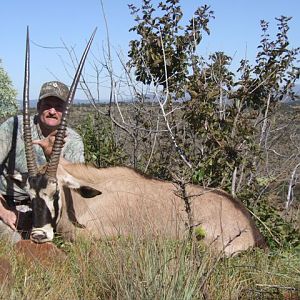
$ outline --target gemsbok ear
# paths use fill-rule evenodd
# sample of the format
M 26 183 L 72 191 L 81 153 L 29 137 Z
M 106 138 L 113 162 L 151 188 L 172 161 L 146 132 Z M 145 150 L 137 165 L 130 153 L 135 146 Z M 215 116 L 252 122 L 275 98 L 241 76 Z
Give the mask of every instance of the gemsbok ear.
M 103 193 L 102 192 L 98 190 L 88 186 L 84 185 L 81 184 L 76 178 L 69 174 L 62 176 L 58 176 L 59 180 L 61 181 L 63 185 L 79 193 L 82 197 L 87 198 L 92 198 L 98 195 L 100 195 Z
M 71 175 L 69 174 L 64 174 L 63 176 L 59 175 L 57 176 L 58 180 L 62 183 L 62 185 L 67 187 L 71 189 L 79 189 L 81 185 L 77 179 Z
M 24 177 L 23 177 L 21 173 L 17 173 L 13 174 L 9 174 L 8 177 L 17 182 L 21 182 L 19 183 L 23 182 Z
M 6 175 L 6 177 L 7 179 L 12 181 L 18 186 L 21 188 L 23 188 L 25 187 L 27 182 L 28 176 L 27 174 L 17 173 L 13 173 L 15 174 L 10 174 Z

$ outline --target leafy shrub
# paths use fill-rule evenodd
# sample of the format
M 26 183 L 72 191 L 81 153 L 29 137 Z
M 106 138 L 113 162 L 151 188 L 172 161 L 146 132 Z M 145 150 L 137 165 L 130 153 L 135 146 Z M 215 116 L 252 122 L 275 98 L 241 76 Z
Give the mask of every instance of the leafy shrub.
M 96 113 L 88 115 L 86 119 L 77 128 L 83 139 L 85 150 L 85 156 L 86 162 L 94 164 L 97 167 L 104 167 L 118 165 L 122 164 L 126 158 L 126 155 L 122 149 L 122 144 L 118 144 L 116 142 L 112 125 L 109 119 L 101 116 L 96 112 Z
M 13 87 L 12 82 L 8 75 L 5 71 L 3 67 L 0 65 L 0 119 L 8 117 L 13 115 L 16 114 L 17 110 L 18 109 L 16 100 L 17 92 Z M 1 65 L 1 61 L 0 59 L 0 63 Z

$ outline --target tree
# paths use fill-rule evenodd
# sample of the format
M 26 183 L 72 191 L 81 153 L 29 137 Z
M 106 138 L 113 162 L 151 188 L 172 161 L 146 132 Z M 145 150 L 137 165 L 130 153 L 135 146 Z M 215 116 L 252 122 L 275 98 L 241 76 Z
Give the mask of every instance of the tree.
M 300 74 L 300 70 L 297 65 L 300 52 L 299 48 L 291 48 L 288 39 L 289 17 L 277 18 L 277 35 L 272 39 L 269 34 L 267 22 L 261 21 L 262 36 L 257 49 L 256 60 L 252 63 L 245 59 L 241 61 L 238 70 L 233 72 L 231 66 L 232 58 L 221 51 L 211 54 L 207 60 L 198 54 L 197 49 L 205 33 L 210 34 L 208 26 L 214 12 L 206 5 L 198 8 L 187 24 L 182 24 L 184 19 L 179 0 L 167 0 L 158 2 L 149 0 L 142 0 L 140 6 L 128 5 L 136 23 L 130 30 L 136 33 L 136 38 L 130 42 L 129 59 L 128 63 L 122 62 L 125 77 L 115 77 L 110 63 L 104 63 L 111 79 L 111 101 L 107 114 L 104 108 L 101 115 L 108 115 L 112 122 L 113 145 L 125 145 L 124 152 L 128 159 L 127 164 L 157 177 L 172 180 L 176 182 L 185 200 L 185 183 L 192 181 L 209 187 L 221 187 L 243 199 L 248 207 L 256 214 L 277 244 L 281 244 L 280 239 L 290 242 L 287 237 L 295 238 L 298 244 L 300 238 L 287 229 L 280 231 L 278 225 L 280 220 L 264 201 L 266 183 L 273 179 L 264 167 L 268 160 L 271 150 L 268 141 L 272 127 L 272 118 L 280 102 L 287 97 L 294 99 L 293 87 Z M 108 157 L 113 152 L 102 153 L 95 143 L 94 127 L 88 126 L 87 140 L 95 144 L 90 149 L 91 157 L 102 158 Z M 122 106 L 122 85 L 126 85 L 133 101 L 127 105 Z M 295 180 L 293 174 L 291 182 Z
M 177 95 L 182 94 L 187 83 L 189 70 L 195 50 L 202 39 L 202 32 L 210 33 L 208 26 L 210 18 L 213 18 L 213 11 L 211 11 L 209 6 L 205 5 L 196 10 L 193 17 L 185 27 L 181 26 L 183 14 L 179 0 L 167 0 L 166 3 L 160 2 L 156 10 L 150 0 L 143 0 L 143 3 L 139 9 L 133 5 L 129 5 L 132 14 L 138 24 L 129 30 L 135 32 L 140 36 L 140 40 L 133 40 L 130 42 L 129 61 L 128 65 L 135 68 L 136 79 L 146 84 L 154 83 L 161 86 L 166 90 Z
M 18 108 L 17 106 L 16 95 L 17 97 L 17 92 L 14 88 L 12 82 L 7 73 L 1 65 L 1 59 L 0 62 L 0 118 L 5 118 L 10 116 L 16 113 Z
M 221 186 L 235 193 L 241 186 L 254 181 L 259 157 L 265 146 L 270 117 L 281 100 L 287 97 L 294 98 L 293 87 L 299 76 L 299 67 L 295 66 L 299 57 L 300 49 L 290 47 L 288 36 L 290 18 L 282 16 L 276 19 L 278 31 L 276 37 L 272 40 L 268 32 L 268 22 L 261 21 L 262 34 L 255 63 L 251 65 L 248 60 L 242 60 L 236 73 L 229 71 L 232 59 L 223 52 L 215 52 L 207 60 L 197 54 L 197 47 L 200 43 L 204 33 L 210 34 L 208 24 L 213 15 L 210 7 L 205 5 L 197 9 L 187 25 L 181 26 L 183 14 L 179 0 L 168 0 L 161 2 L 155 8 L 152 0 L 144 0 L 140 9 L 130 4 L 129 8 L 137 23 L 131 30 L 137 33 L 138 38 L 130 42 L 129 61 L 128 65 L 134 69 L 136 80 L 148 85 L 160 86 L 161 96 L 173 104 L 182 96 L 185 100 L 182 106 L 183 118 L 187 123 L 182 134 L 174 121 L 173 106 L 161 106 L 163 116 L 168 116 L 173 129 L 172 139 L 180 149 L 181 155 L 194 172 L 193 179 L 208 186 Z

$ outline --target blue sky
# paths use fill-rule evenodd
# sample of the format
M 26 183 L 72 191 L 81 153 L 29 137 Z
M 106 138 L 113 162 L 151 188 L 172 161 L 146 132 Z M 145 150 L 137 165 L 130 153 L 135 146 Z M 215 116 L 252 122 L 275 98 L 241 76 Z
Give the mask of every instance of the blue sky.
M 69 47 L 73 47 L 79 56 L 82 52 L 89 37 L 94 28 L 99 27 L 92 48 L 92 53 L 101 59 L 103 46 L 106 40 L 106 36 L 100 0 L 54 0 L 48 1 L 26 0 L 8 0 L 1 3 L 0 33 L 0 57 L 2 65 L 9 75 L 18 93 L 18 99 L 22 97 L 23 82 L 26 26 L 29 24 L 31 44 L 31 83 L 30 96 L 32 100 L 37 98 L 41 84 L 46 81 L 58 79 L 68 84 L 72 81 L 66 71 L 63 61 L 68 65 L 68 56 L 66 50 L 62 49 L 63 42 Z M 210 5 L 215 14 L 215 19 L 210 21 L 211 36 L 205 36 L 199 49 L 200 53 L 206 56 L 215 51 L 223 51 L 234 59 L 233 66 L 237 66 L 240 59 L 247 57 L 250 61 L 254 59 L 261 32 L 259 22 L 263 19 L 270 22 L 270 28 L 274 34 L 276 27 L 275 17 L 282 15 L 294 17 L 290 23 L 290 41 L 292 47 L 300 46 L 300 0 L 211 0 L 205 1 L 181 0 L 181 5 L 187 20 L 191 17 L 194 10 L 199 6 L 206 4 Z M 110 41 L 113 47 L 113 51 L 122 51 L 126 56 L 129 42 L 135 35 L 127 30 L 135 24 L 129 12 L 127 4 L 132 3 L 138 6 L 141 1 L 135 0 L 103 0 L 104 9 L 108 24 Z M 103 99 L 107 98 L 108 89 L 103 88 L 100 92 Z M 118 65 L 116 57 L 112 63 Z M 52 48 L 45 48 L 37 46 L 36 44 Z M 115 73 L 121 70 L 115 67 Z M 76 97 L 81 97 L 79 93 Z

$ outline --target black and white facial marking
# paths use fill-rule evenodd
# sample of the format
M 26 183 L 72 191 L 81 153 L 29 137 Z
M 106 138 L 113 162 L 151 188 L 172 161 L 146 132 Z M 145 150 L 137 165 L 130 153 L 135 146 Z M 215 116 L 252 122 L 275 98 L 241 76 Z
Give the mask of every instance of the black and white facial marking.
M 34 241 L 38 243 L 43 243 L 52 240 L 54 236 L 54 232 L 61 213 L 61 206 L 60 193 L 58 187 L 57 180 L 51 177 L 49 177 L 43 174 L 28 178 L 29 188 L 29 194 L 32 202 L 33 222 L 32 230 L 30 238 Z

